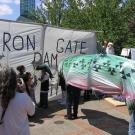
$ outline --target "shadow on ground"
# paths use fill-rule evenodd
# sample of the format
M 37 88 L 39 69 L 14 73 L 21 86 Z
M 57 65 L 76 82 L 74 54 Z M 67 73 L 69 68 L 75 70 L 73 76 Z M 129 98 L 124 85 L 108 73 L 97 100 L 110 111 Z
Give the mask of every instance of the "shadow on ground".
M 54 114 L 52 114 L 61 110 L 65 109 L 65 106 L 61 105 L 56 101 L 58 100 L 51 100 L 53 101 L 49 101 L 49 107 L 46 109 L 42 108 L 38 108 L 37 107 L 36 112 L 34 116 L 29 118 L 29 121 L 32 122 L 41 124 L 45 121 L 42 120 L 45 118 L 53 118 L 54 116 Z
M 49 107 L 46 109 L 41 108 L 37 108 L 36 111 L 35 115 L 33 117 L 29 117 L 29 121 L 32 122 L 41 124 L 45 121 L 42 119 L 47 118 L 52 118 L 54 117 L 54 113 L 55 113 L 66 108 L 66 107 L 65 105 L 61 105 L 58 103 L 58 99 L 60 99 L 61 95 L 59 95 L 53 98 L 49 101 Z M 80 101 L 80 105 L 86 103 L 84 102 L 89 102 L 91 100 L 97 100 L 97 97 L 96 97 L 92 95 L 91 97 L 90 97 L 86 100 L 85 101 L 83 96 L 81 96 Z M 34 125 L 29 125 L 32 126 Z
M 126 120 L 115 117 L 103 112 L 98 111 L 96 110 L 82 109 L 81 111 L 83 112 L 85 116 L 82 117 L 82 119 L 87 119 L 89 121 L 90 125 L 91 125 L 102 130 L 111 134 L 112 135 L 127 135 L 128 133 L 128 122 Z

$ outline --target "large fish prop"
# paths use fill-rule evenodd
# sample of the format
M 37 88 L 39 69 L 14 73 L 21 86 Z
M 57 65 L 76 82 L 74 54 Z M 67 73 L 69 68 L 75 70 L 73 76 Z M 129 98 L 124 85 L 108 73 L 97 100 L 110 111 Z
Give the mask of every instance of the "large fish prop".
M 126 99 L 128 106 L 129 110 L 135 109 L 135 101 L 134 103 L 135 97 L 135 61 L 122 57 L 114 55 L 104 54 L 98 54 L 94 55 L 82 55 L 70 56 L 61 61 L 58 67 L 58 71 L 64 78 L 67 84 L 86 90 L 92 89 L 95 90 L 100 91 L 100 92 L 112 95 L 123 95 Z

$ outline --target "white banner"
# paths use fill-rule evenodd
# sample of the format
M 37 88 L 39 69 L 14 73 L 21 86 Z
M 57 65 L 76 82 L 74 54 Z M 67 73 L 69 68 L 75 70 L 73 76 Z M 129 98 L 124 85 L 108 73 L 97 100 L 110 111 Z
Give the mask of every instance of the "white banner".
M 16 69 L 17 66 L 20 65 L 24 65 L 27 69 L 29 71 L 33 71 L 32 61 L 34 60 L 34 55 L 36 55 L 38 57 L 35 53 L 40 52 L 38 53 L 42 53 L 41 51 L 43 48 L 43 26 L 41 25 L 27 24 L 23 23 L 19 23 L 7 21 L 0 21 L 0 61 L 3 63 L 5 63 Z
M 24 65 L 26 67 L 26 71 L 28 71 L 39 76 L 39 71 L 34 70 L 32 62 L 35 60 L 38 65 L 40 63 L 38 62 L 43 62 L 50 66 L 50 67 L 54 69 L 55 70 L 52 70 L 54 74 L 60 61 L 66 57 L 70 55 L 83 54 L 92 54 L 97 53 L 96 44 L 96 40 L 95 33 L 91 32 L 77 31 L 64 29 L 47 26 L 33 24 L 23 23 L 19 23 L 17 22 L 0 20 L 0 62 L 4 64 L 5 63 L 12 67 L 16 70 L 16 67 L 20 65 Z M 39 97 L 39 92 L 38 95 Z
M 44 34 L 44 27 L 41 25 L 37 25 L 31 24 L 21 23 L 6 21 L 0 21 L 0 62 L 4 64 L 4 63 L 12 67 L 16 70 L 16 67 L 20 65 L 24 65 L 26 68 L 26 72 L 31 72 L 32 74 L 37 76 L 37 79 L 40 75 L 40 72 L 35 70 L 34 70 L 32 62 L 34 61 L 34 60 L 34 56 L 36 59 L 35 59 L 36 61 L 40 61 L 40 55 L 42 55 Z M 38 103 L 39 101 L 39 97 L 40 83 L 38 83 L 36 89 L 36 99 Z
M 131 49 L 129 48 L 123 48 L 121 52 L 121 56 L 123 56 L 128 57 L 130 53 Z
M 48 64 L 51 67 L 55 69 L 57 68 L 57 66 L 62 59 L 70 55 L 83 54 L 93 54 L 97 53 L 96 44 L 96 40 L 95 33 L 93 32 L 78 31 L 72 30 L 63 29 L 59 28 L 56 28 L 48 26 L 47 27 L 45 31 L 44 48 L 44 54 L 43 59 L 44 63 Z

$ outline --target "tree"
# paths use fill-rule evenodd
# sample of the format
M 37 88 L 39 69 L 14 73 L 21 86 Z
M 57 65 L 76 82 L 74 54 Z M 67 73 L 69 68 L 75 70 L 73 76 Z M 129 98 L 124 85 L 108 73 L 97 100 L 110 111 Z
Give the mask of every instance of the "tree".
M 87 12 L 85 12 L 84 7 L 84 5 L 82 1 L 81 0 L 79 1 L 74 0 L 70 0 L 66 3 L 68 4 L 68 8 L 65 9 L 64 12 L 61 25 L 64 27 L 66 27 L 76 29 L 80 29 L 87 30 L 88 28 L 88 23 Z
M 54 25 L 59 26 L 61 25 L 61 21 L 64 8 L 65 4 L 65 1 L 63 0 L 51 0 L 53 1 L 46 0 L 42 0 L 41 8 L 44 12 L 46 19 L 48 23 L 49 24 L 50 24 Z
M 123 43 L 123 47 L 131 48 L 135 47 L 135 1 L 133 0 L 128 0 L 124 6 L 123 12 L 125 17 L 125 25 L 127 33 L 125 42 Z
M 103 31 L 99 33 L 97 33 L 97 40 L 101 41 L 105 39 L 107 39 L 113 42 L 114 42 L 116 54 L 120 54 L 122 48 L 128 46 L 128 47 L 135 46 L 135 41 L 134 37 L 135 33 L 135 7 L 132 5 L 135 5 L 135 0 L 125 0 L 127 1 L 121 0 L 51 0 L 53 1 L 46 0 L 42 0 L 42 3 L 40 9 L 41 15 L 47 23 L 52 25 L 61 26 L 65 28 L 79 29 L 80 30 Z
M 115 43 L 118 43 L 119 40 L 119 46 L 120 44 L 120 40 L 121 42 L 124 38 L 126 32 L 124 31 L 123 26 L 124 26 L 123 21 L 122 9 L 123 7 L 119 5 L 124 3 L 120 0 L 92 0 L 86 1 L 86 3 L 82 6 L 78 1 L 74 1 L 70 2 L 70 0 L 68 5 L 69 5 L 68 9 L 65 10 L 64 13 L 62 21 L 62 26 L 65 27 L 77 29 L 89 30 L 96 31 L 102 31 L 102 33 L 98 34 L 97 35 L 98 40 L 108 39 L 109 40 Z M 121 48 L 117 50 L 119 50 L 122 48 L 120 47 Z
M 25 14 L 25 16 L 23 16 L 31 20 L 32 22 L 41 23 L 45 24 L 47 21 L 45 16 L 42 10 L 38 8 L 37 7 L 36 11 L 33 11 L 28 14 Z

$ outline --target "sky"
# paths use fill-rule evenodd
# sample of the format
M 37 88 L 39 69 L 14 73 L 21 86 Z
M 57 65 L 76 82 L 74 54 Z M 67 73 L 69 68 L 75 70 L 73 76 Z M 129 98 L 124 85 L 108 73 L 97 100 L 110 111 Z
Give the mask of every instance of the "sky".
M 12 20 L 16 20 L 17 18 L 18 16 L 19 18 L 20 12 L 20 0 L 0 0 L 0 19 Z M 38 0 L 36 0 L 36 5 L 37 7 L 40 3 L 40 1 Z

